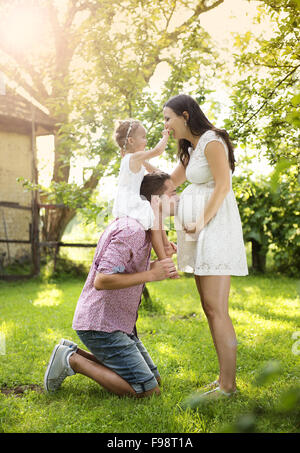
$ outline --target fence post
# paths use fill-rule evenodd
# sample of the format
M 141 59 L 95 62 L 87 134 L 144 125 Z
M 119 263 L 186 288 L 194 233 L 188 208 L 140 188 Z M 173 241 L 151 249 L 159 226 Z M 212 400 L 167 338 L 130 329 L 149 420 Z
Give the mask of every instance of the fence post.
M 33 271 L 33 275 L 39 275 L 40 271 L 40 255 L 39 232 L 39 206 L 37 202 L 37 198 L 36 193 L 32 201 L 32 226 L 31 235 L 32 253 Z
M 38 195 L 38 191 L 34 190 L 32 194 L 32 238 L 31 236 L 32 244 L 32 251 L 33 271 L 33 275 L 39 275 L 40 271 L 40 256 L 39 233 L 39 223 L 40 219 L 39 212 Z M 38 174 L 36 152 L 36 143 L 35 120 L 35 109 L 32 103 L 31 107 L 32 115 L 31 147 L 32 149 L 32 180 L 34 184 L 38 184 Z

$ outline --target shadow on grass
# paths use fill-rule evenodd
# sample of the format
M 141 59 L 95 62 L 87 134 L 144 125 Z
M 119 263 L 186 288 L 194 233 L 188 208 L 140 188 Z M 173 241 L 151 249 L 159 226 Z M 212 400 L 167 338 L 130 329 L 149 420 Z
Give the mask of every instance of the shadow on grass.
M 194 280 L 175 283 L 156 285 L 155 290 L 165 305 L 171 307 L 172 311 L 166 310 L 165 314 L 155 313 L 150 316 L 145 312 L 139 317 L 138 332 L 158 367 L 163 380 L 161 397 L 157 399 L 135 400 L 121 399 L 107 392 L 85 377 L 78 375 L 66 379 L 61 390 L 53 395 L 39 394 L 33 391 L 24 392 L 24 412 L 30 410 L 26 398 L 31 399 L 35 412 L 47 417 L 46 407 L 53 406 L 53 419 L 44 429 L 69 429 L 64 418 L 69 412 L 74 427 L 79 426 L 78 418 L 82 417 L 84 426 L 94 432 L 98 429 L 109 432 L 114 421 L 113 429 L 139 430 L 140 420 L 160 432 L 216 431 L 219 423 L 228 420 L 251 407 L 251 397 L 261 404 L 273 401 L 277 395 L 275 387 L 265 394 L 252 392 L 250 383 L 257 369 L 270 358 L 285 359 L 279 388 L 285 388 L 289 383 L 291 377 L 296 379 L 297 359 L 291 352 L 290 329 L 296 318 L 276 311 L 276 294 L 280 294 L 281 286 L 274 284 L 275 294 L 272 288 L 272 282 L 253 280 L 233 279 L 232 309 L 241 343 L 238 348 L 238 380 L 243 392 L 231 403 L 219 402 L 199 419 L 193 414 L 184 413 L 178 406 L 187 395 L 217 378 L 218 363 L 207 322 L 202 313 Z M 50 282 L 38 281 L 0 285 L 1 314 L 4 320 L 2 326 L 7 336 L 7 355 L 0 358 L 2 363 L 0 386 L 15 387 L 19 385 L 40 385 L 53 347 L 62 337 L 71 339 L 80 344 L 71 326 L 73 315 L 84 281 L 71 279 L 63 282 Z M 249 286 L 255 289 L 248 302 Z M 181 298 L 185 294 L 189 303 L 185 306 Z M 37 427 L 33 417 L 30 427 Z M 292 288 L 288 297 L 295 296 Z M 61 415 L 54 415 L 55 411 L 61 411 Z M 22 421 L 24 427 L 26 423 L 24 414 Z M 255 298 L 261 301 L 255 306 Z M 264 307 L 264 297 L 268 301 Z M 11 427 L 15 423 L 12 416 Z

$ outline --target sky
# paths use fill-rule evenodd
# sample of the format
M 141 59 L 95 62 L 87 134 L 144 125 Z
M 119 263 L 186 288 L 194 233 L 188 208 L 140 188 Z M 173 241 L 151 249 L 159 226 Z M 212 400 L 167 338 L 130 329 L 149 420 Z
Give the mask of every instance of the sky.
M 234 33 L 242 33 L 251 30 L 255 35 L 263 31 L 266 38 L 271 32 L 271 28 L 269 23 L 253 24 L 252 21 L 257 13 L 257 6 L 260 2 L 243 0 L 225 0 L 224 3 L 208 12 L 201 15 L 200 23 L 210 35 L 214 41 L 217 49 L 226 56 L 228 64 L 232 64 L 233 58 L 230 50 L 233 47 Z M 38 140 L 38 155 L 40 163 L 44 168 L 40 173 L 40 183 L 44 184 L 50 181 L 49 165 L 53 159 L 53 138 L 49 137 L 40 137 Z M 162 63 L 157 69 L 154 75 L 150 81 L 150 88 L 157 92 L 164 80 L 166 80 L 169 74 L 167 65 Z M 112 189 L 116 187 L 117 180 L 113 177 L 109 177 L 101 179 L 101 193 L 104 198 L 109 198 L 113 192 Z M 253 162 L 252 167 L 255 172 L 262 174 L 267 174 L 272 170 L 265 158 L 261 157 Z M 226 116 L 226 107 L 229 101 L 229 94 L 224 87 L 216 86 L 216 96 L 221 99 L 224 106 L 223 115 Z M 175 165 L 171 164 L 161 157 L 150 160 L 152 164 L 158 167 L 162 170 L 170 172 Z M 71 180 L 80 184 L 82 180 L 81 162 L 78 162 L 77 168 L 74 167 L 71 171 Z M 237 155 L 242 151 L 237 149 Z M 235 174 L 239 172 L 238 167 Z M 202 107 L 205 113 L 205 106 Z M 182 20 L 182 14 L 179 19 Z

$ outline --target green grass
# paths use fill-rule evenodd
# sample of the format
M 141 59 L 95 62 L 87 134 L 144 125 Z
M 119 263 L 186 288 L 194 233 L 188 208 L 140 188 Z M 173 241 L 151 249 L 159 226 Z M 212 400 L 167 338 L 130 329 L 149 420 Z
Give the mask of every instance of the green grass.
M 205 408 L 183 410 L 181 404 L 188 396 L 216 378 L 218 370 L 217 360 L 206 319 L 203 314 L 193 278 L 183 277 L 179 280 L 158 281 L 147 286 L 156 303 L 163 305 L 164 313 L 140 311 L 138 323 L 138 333 L 157 365 L 163 379 L 161 395 L 139 400 L 118 397 L 107 392 L 90 379 L 77 375 L 67 378 L 58 392 L 51 394 L 28 389 L 19 397 L 14 394 L 0 394 L 0 419 L 2 432 L 36 432 L 161 433 L 183 433 L 222 432 L 242 414 L 248 414 L 256 406 L 256 430 L 260 432 L 295 432 L 300 430 L 294 411 L 283 416 L 275 410 L 281 395 L 299 382 L 300 355 L 293 354 L 292 347 L 295 342 L 291 335 L 300 330 L 299 303 L 296 280 L 282 277 L 258 276 L 232 277 L 230 311 L 239 342 L 238 350 L 237 379 L 239 394 L 231 400 L 214 402 Z M 80 345 L 79 339 L 71 327 L 74 310 L 84 282 L 81 278 L 48 282 L 37 280 L 9 283 L 0 282 L 0 332 L 6 347 L 0 356 L 0 388 L 9 389 L 17 386 L 34 384 L 42 386 L 45 369 L 54 345 L 63 337 L 72 339 Z M 270 359 L 281 362 L 281 373 L 268 385 L 258 387 L 253 384 L 259 371 Z

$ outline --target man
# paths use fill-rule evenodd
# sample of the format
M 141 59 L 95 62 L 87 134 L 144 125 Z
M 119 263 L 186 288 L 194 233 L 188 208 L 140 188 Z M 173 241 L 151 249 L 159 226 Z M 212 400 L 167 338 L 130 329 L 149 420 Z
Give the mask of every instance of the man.
M 148 352 L 137 336 L 135 326 L 144 283 L 175 277 L 177 272 L 171 257 L 174 252 L 171 245 L 166 251 L 168 258 L 150 263 L 151 243 L 150 230 L 146 231 L 137 220 L 127 217 L 114 220 L 100 237 L 89 274 L 77 304 L 73 321 L 73 326 L 82 342 L 86 345 L 90 352 L 78 348 L 76 344 L 64 339 L 53 350 L 44 378 L 44 386 L 47 391 L 53 391 L 59 388 L 63 380 L 68 376 L 79 373 L 91 378 L 109 391 L 121 396 L 126 395 L 137 397 L 144 397 L 154 393 L 159 394 L 160 375 Z M 141 195 L 150 200 L 152 195 L 159 195 L 159 208 L 162 218 L 175 213 L 178 201 L 174 185 L 167 173 L 152 173 L 145 176 L 141 185 Z

